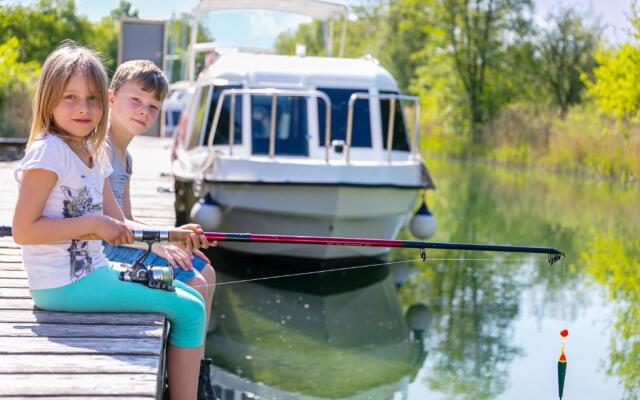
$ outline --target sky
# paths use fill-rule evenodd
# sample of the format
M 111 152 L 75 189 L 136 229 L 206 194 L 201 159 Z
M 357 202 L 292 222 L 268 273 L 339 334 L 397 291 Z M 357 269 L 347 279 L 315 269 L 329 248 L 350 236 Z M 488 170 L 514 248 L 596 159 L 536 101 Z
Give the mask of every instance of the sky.
M 221 45 L 248 46 L 266 48 L 270 48 L 279 33 L 296 27 L 299 23 L 311 21 L 308 17 L 263 11 L 225 11 L 216 13 L 210 13 L 203 22 L 209 27 L 212 34 Z M 599 21 L 605 29 L 605 36 L 615 43 L 622 42 L 629 37 L 630 26 L 629 17 L 632 0 L 534 0 L 535 10 L 535 20 L 544 25 L 547 15 L 560 5 L 577 8 L 582 11 L 588 10 L 595 20 Z M 178 14 L 189 11 L 197 4 L 198 0 L 130 0 L 134 9 L 138 9 L 140 18 L 158 20 L 169 19 L 173 13 Z M 105 16 L 118 5 L 119 0 L 76 0 L 78 13 L 88 16 L 90 20 L 96 21 Z M 362 4 L 363 0 L 332 0 L 336 2 L 353 6 Z M 0 0 L 0 3 L 10 3 L 33 4 L 37 0 Z

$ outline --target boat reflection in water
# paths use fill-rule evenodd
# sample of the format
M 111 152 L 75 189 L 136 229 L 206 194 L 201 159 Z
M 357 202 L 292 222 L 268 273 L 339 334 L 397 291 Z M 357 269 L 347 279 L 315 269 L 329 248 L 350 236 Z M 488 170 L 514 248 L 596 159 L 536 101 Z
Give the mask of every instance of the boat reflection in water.
M 218 397 L 223 400 L 252 398 L 271 399 L 381 399 L 406 398 L 406 389 L 422 365 L 427 354 L 424 343 L 430 323 L 430 311 L 425 305 L 416 305 L 403 312 L 396 289 L 402 280 L 390 272 L 395 266 L 375 266 L 366 268 L 220 285 L 217 289 L 212 320 L 207 339 L 206 354 L 214 359 L 213 379 Z M 290 265 L 282 266 L 270 259 L 269 266 L 254 258 L 241 259 L 217 249 L 213 256 L 220 283 L 286 274 L 298 270 Z

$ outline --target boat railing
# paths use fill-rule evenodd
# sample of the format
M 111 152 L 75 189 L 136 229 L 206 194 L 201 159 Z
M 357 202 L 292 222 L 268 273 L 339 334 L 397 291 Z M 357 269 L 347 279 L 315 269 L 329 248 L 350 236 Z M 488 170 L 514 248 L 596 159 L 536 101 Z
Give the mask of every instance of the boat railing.
M 387 162 L 392 163 L 392 148 L 395 124 L 395 113 L 396 101 L 406 100 L 415 102 L 414 138 L 411 144 L 411 152 L 414 156 L 419 154 L 419 123 L 420 107 L 418 97 L 398 94 L 377 94 L 375 95 L 364 92 L 356 92 L 351 95 L 348 104 L 348 110 L 345 153 L 345 162 L 349 165 L 350 158 L 350 154 L 353 132 L 352 133 L 353 121 L 354 105 L 357 100 L 368 99 L 390 100 L 388 125 L 387 126 L 387 141 L 386 145 L 387 153 Z
M 329 145 L 331 133 L 331 101 L 326 93 L 316 90 L 274 89 L 276 88 L 256 89 L 226 89 L 221 91 L 216 107 L 212 126 L 208 138 L 208 146 L 210 153 L 213 149 L 213 142 L 219 121 L 223 103 L 226 96 L 230 96 L 229 121 L 229 154 L 233 156 L 233 150 L 235 138 L 234 132 L 235 128 L 235 103 L 237 95 L 271 96 L 271 114 L 269 138 L 269 158 L 275 158 L 277 98 L 285 96 L 290 97 L 297 97 L 318 98 L 324 101 L 327 112 L 325 118 L 325 139 L 326 149 L 325 156 L 327 164 L 330 156 L 329 149 Z

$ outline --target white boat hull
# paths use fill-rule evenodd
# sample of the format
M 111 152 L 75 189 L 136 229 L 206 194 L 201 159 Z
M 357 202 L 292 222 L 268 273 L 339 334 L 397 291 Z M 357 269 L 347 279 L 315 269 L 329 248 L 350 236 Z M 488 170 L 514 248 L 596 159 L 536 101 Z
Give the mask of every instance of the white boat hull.
M 405 188 L 309 185 L 230 184 L 209 183 L 205 188 L 220 205 L 223 215 L 219 231 L 319 236 L 364 237 L 387 239 L 395 238 L 409 217 L 415 204 L 418 190 Z M 381 256 L 388 252 L 388 248 L 353 246 L 336 246 L 281 244 L 256 244 L 221 242 L 219 246 L 235 251 L 259 255 L 285 256 L 325 260 L 341 258 Z

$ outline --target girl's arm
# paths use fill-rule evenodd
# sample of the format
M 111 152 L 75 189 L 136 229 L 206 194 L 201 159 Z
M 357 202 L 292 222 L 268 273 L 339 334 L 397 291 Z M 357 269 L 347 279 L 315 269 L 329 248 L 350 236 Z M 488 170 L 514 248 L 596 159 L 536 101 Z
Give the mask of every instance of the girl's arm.
M 90 215 L 72 218 L 47 218 L 42 216 L 43 211 L 47 200 L 57 181 L 57 176 L 54 172 L 39 168 L 25 170 L 20 188 L 14 214 L 12 232 L 15 242 L 19 244 L 47 244 L 79 238 L 85 235 L 93 234 L 97 235 L 102 239 L 114 244 L 129 243 L 133 241 L 132 233 L 125 225 L 109 217 L 98 215 Z

